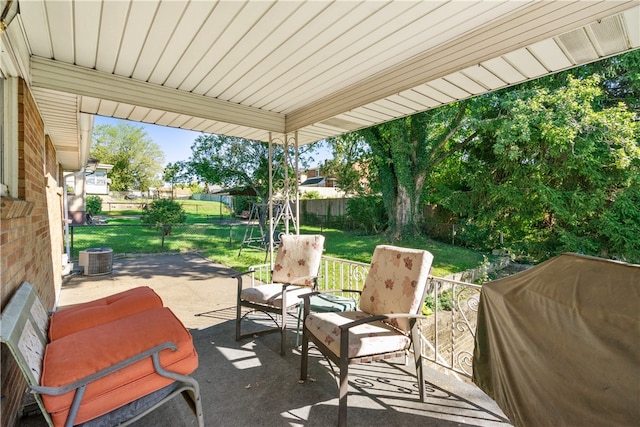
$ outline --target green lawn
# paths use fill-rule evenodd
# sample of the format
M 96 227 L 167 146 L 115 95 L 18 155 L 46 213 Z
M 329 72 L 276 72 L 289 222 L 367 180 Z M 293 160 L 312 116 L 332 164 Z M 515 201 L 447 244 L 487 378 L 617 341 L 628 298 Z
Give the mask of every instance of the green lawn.
M 199 215 L 189 215 L 187 224 L 174 227 L 170 235 L 165 237 L 163 248 L 161 234 L 158 229 L 140 225 L 139 218 L 108 218 L 108 226 L 73 227 L 73 256 L 77 259 L 78 251 L 92 247 L 111 247 L 115 254 L 124 253 L 149 253 L 196 250 L 208 258 L 227 266 L 243 271 L 251 265 L 264 263 L 265 252 L 249 248 L 243 248 L 242 254 L 238 256 L 242 240 L 246 229 L 244 225 L 226 225 L 209 219 L 208 224 L 195 224 L 200 219 Z M 441 276 L 476 267 L 483 263 L 483 254 L 478 252 L 435 241 L 424 237 L 415 237 L 392 243 L 381 236 L 359 236 L 347 231 L 323 228 L 322 233 L 325 237 L 325 255 L 350 260 L 369 263 L 375 247 L 380 244 L 393 244 L 401 246 L 426 249 L 434 254 L 433 275 Z M 300 232 L 304 234 L 321 233 L 320 227 L 302 226 Z
M 208 258 L 244 272 L 248 266 L 263 263 L 265 259 L 265 252 L 245 247 L 239 257 L 241 243 L 246 229 L 245 225 L 226 225 L 219 219 L 229 219 L 231 214 L 225 205 L 218 202 L 191 200 L 180 201 L 187 214 L 186 224 L 174 227 L 170 235 L 164 238 L 164 247 L 161 234 L 157 229 L 141 225 L 140 216 L 142 211 L 113 211 L 108 213 L 106 226 L 73 227 L 73 257 L 77 258 L 79 251 L 91 247 L 112 247 L 115 253 L 155 253 L 159 252 L 197 250 Z M 375 247 L 381 244 L 388 244 L 429 250 L 434 256 L 433 274 L 439 276 L 474 268 L 482 264 L 484 260 L 483 253 L 435 241 L 423 236 L 407 238 L 399 242 L 391 242 L 383 236 L 361 236 L 348 231 L 308 226 L 301 226 L 301 233 L 306 234 L 322 233 L 325 237 L 325 255 L 360 262 L 369 263 Z

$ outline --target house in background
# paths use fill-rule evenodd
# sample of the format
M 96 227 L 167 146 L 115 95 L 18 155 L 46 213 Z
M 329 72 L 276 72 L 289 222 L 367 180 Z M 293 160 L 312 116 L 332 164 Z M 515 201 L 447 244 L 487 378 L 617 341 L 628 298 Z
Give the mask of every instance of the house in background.
M 108 177 L 108 173 L 113 169 L 113 165 L 105 164 L 98 164 L 96 167 L 95 172 L 85 174 L 85 189 L 86 195 L 97 195 L 101 196 L 105 195 L 109 195 L 109 185 L 111 181 Z
M 86 197 L 90 195 L 105 196 L 109 196 L 109 187 L 110 181 L 108 177 L 108 172 L 113 169 L 113 165 L 103 164 L 91 164 L 87 167 L 77 172 L 66 172 L 64 175 L 66 190 L 67 214 L 71 224 L 76 225 L 86 224 Z
M 319 168 L 312 168 L 314 169 L 309 169 L 304 173 L 299 176 L 300 183 L 298 188 L 300 193 L 304 198 L 304 192 L 316 192 L 320 194 L 322 198 L 338 198 L 345 197 L 345 193 L 336 186 L 336 179 L 322 176 Z

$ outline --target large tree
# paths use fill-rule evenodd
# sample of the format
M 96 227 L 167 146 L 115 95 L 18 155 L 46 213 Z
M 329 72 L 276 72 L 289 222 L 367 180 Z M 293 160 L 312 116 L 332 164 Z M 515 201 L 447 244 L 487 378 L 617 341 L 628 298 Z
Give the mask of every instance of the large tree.
M 99 125 L 94 130 L 94 140 L 91 151 L 91 156 L 98 159 L 102 163 L 114 165 L 109 174 L 111 181 L 110 188 L 115 191 L 123 191 L 136 190 L 145 191 L 152 186 L 156 186 L 160 183 L 159 175 L 162 171 L 162 165 L 164 161 L 164 154 L 160 146 L 151 139 L 142 126 L 136 126 L 126 123 L 120 123 L 116 125 Z
M 468 149 L 449 159 L 439 176 L 439 190 L 434 199 L 464 217 L 469 228 L 474 229 L 475 245 L 497 241 L 491 232 L 503 232 L 505 244 L 512 249 L 530 254 L 541 260 L 564 251 L 582 252 L 594 255 L 616 256 L 636 260 L 640 259 L 640 201 L 638 189 L 640 164 L 640 154 L 637 116 L 623 103 L 610 102 L 610 93 L 603 89 L 603 76 L 596 74 L 589 77 L 574 78 L 570 72 L 551 78 L 551 82 L 546 79 L 479 98 L 476 113 L 483 119 L 476 121 L 477 138 Z
M 366 144 L 370 150 L 361 148 L 356 151 L 361 154 L 359 162 L 369 167 L 369 179 L 374 181 L 373 188 L 381 191 L 389 222 L 387 231 L 393 239 L 405 234 L 418 234 L 418 224 L 422 218 L 421 203 L 422 195 L 434 168 L 453 153 L 462 149 L 474 139 L 475 133 L 469 126 L 468 102 L 461 102 L 451 105 L 399 119 L 363 130 L 332 140 L 334 151 L 343 144 Z M 343 170 L 347 172 L 354 169 L 343 166 Z M 344 147 L 339 149 L 348 153 L 348 148 Z
M 269 161 L 269 148 L 268 143 L 223 135 L 211 134 L 203 134 L 196 139 L 191 147 L 192 155 L 186 163 L 192 176 L 207 185 L 221 185 L 227 187 L 250 187 L 263 199 L 268 199 Z M 284 176 L 284 151 L 282 145 L 273 144 L 272 162 L 275 189 L 282 188 Z M 310 161 L 309 154 L 314 152 L 315 147 L 307 146 L 300 149 L 300 160 L 303 165 Z M 294 161 L 294 156 L 291 149 L 288 157 L 289 161 L 288 165 L 289 177 L 293 180 L 295 176 Z

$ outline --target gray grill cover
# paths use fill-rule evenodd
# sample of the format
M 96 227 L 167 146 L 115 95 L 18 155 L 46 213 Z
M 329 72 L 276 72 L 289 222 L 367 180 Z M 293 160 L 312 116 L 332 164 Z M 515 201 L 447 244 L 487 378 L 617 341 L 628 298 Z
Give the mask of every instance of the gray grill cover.
M 640 266 L 571 254 L 563 254 L 515 275 L 484 284 L 481 294 L 473 362 L 473 381 L 495 401 L 516 426 L 587 426 L 640 425 Z

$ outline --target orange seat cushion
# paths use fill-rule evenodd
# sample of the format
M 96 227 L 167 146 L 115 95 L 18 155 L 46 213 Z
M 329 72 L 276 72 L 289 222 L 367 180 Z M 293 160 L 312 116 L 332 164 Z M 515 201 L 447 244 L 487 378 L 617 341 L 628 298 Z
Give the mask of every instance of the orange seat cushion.
M 147 286 L 139 287 L 96 300 L 84 303 L 53 313 L 50 320 L 49 333 L 49 340 L 53 341 L 73 333 L 112 321 L 149 309 L 163 306 L 163 302 L 156 292 Z
M 148 310 L 120 319 L 68 335 L 50 343 L 46 347 L 41 378 L 41 386 L 58 387 L 73 382 L 165 342 L 171 341 L 178 346 L 177 352 L 167 349 L 160 352 L 160 362 L 165 369 L 186 375 L 190 374 L 198 367 L 198 356 L 193 346 L 192 337 L 182 324 L 168 308 L 161 307 Z M 170 384 L 174 381 L 155 373 L 151 358 L 149 357 L 91 383 L 86 389 L 75 424 L 82 423 L 102 415 Z M 59 396 L 42 395 L 45 407 L 51 415 L 55 426 L 62 426 L 67 418 L 74 394 L 70 392 Z

